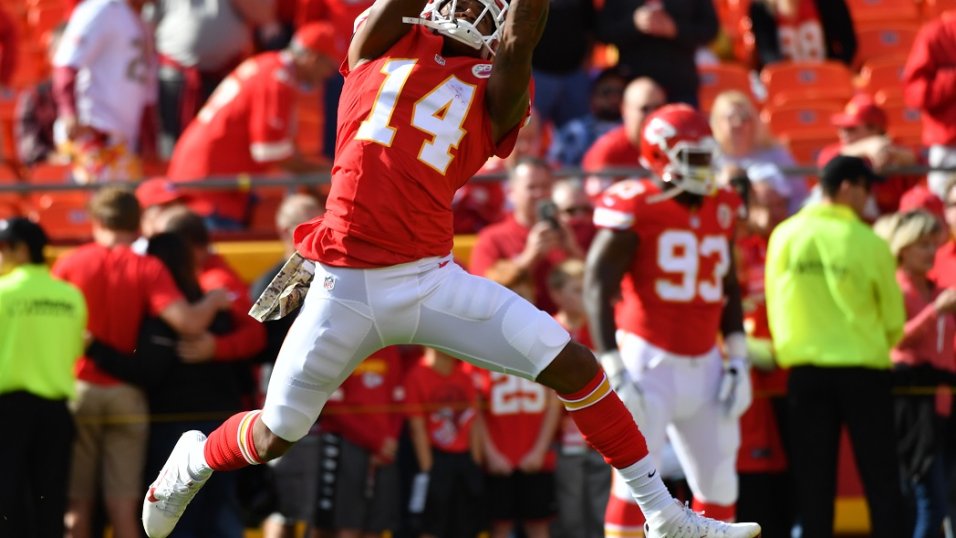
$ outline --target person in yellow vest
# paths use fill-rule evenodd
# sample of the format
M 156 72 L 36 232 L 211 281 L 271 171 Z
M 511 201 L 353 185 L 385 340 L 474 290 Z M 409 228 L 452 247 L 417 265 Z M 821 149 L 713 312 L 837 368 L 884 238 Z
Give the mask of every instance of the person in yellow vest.
M 44 253 L 47 237 L 40 226 L 24 218 L 0 219 L 0 412 L 8 434 L 0 445 L 0 461 L 11 462 L 0 481 L 0 536 L 62 537 L 64 533 L 64 514 L 74 429 L 73 419 L 67 405 L 75 390 L 74 362 L 82 355 L 87 318 L 86 304 L 80 291 L 73 286 L 52 277 L 45 263 Z

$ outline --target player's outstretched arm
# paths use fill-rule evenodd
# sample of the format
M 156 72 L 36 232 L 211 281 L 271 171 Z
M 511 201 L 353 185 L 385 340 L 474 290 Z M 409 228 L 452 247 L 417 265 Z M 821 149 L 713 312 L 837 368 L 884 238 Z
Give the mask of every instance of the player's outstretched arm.
M 620 283 L 637 251 L 639 237 L 632 231 L 622 231 L 603 229 L 598 232 L 588 252 L 584 281 L 584 303 L 593 342 L 599 352 L 609 351 L 617 349 L 615 334 L 616 330 L 613 305 L 619 294 Z
M 419 17 L 427 0 L 376 0 L 374 4 L 356 20 L 356 26 L 348 52 L 349 69 L 353 69 L 365 62 L 380 57 L 410 30 L 411 26 L 403 21 L 403 17 Z
M 549 0 L 512 0 L 509 7 L 499 43 L 494 58 L 492 72 L 488 82 L 486 97 L 486 105 L 491 117 L 493 135 L 496 141 L 509 132 L 525 118 L 530 101 L 529 86 L 532 70 L 531 60 L 533 51 L 543 32 L 547 18 Z

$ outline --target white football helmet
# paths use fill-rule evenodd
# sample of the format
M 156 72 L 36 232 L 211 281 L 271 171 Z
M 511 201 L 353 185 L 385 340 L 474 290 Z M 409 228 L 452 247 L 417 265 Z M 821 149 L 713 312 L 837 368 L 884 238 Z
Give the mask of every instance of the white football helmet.
M 474 0 L 484 7 L 474 21 L 469 21 L 456 16 L 459 0 L 429 0 L 422 12 L 420 18 L 404 17 L 403 22 L 423 25 L 477 50 L 486 49 L 493 56 L 496 49 L 509 5 L 507 0 Z M 489 35 L 485 35 L 477 28 L 487 16 L 494 28 Z

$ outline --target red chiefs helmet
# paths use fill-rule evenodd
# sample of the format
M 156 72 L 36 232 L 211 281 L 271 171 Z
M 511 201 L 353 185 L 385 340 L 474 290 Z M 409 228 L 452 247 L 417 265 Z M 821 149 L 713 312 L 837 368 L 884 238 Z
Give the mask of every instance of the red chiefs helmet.
M 647 117 L 641 135 L 641 164 L 663 180 L 689 193 L 701 195 L 712 195 L 715 189 L 713 161 L 717 148 L 707 119 L 703 114 L 686 104 L 671 104 L 660 108 Z

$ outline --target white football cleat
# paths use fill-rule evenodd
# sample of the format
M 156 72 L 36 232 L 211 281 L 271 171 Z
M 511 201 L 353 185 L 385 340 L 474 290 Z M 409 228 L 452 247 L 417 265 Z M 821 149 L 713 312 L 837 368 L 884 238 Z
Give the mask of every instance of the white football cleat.
M 212 474 L 211 470 L 202 477 L 198 478 L 192 476 L 188 469 L 188 457 L 195 447 L 205 441 L 206 437 L 203 433 L 194 430 L 183 433 L 155 481 L 150 485 L 143 503 L 142 522 L 147 535 L 151 538 L 165 538 L 172 532 L 188 504 Z
M 664 524 L 660 528 L 652 529 L 645 523 L 645 538 L 758 538 L 761 533 L 761 527 L 755 523 L 728 523 L 708 518 L 694 511 L 686 505 L 681 504 L 680 516 Z

